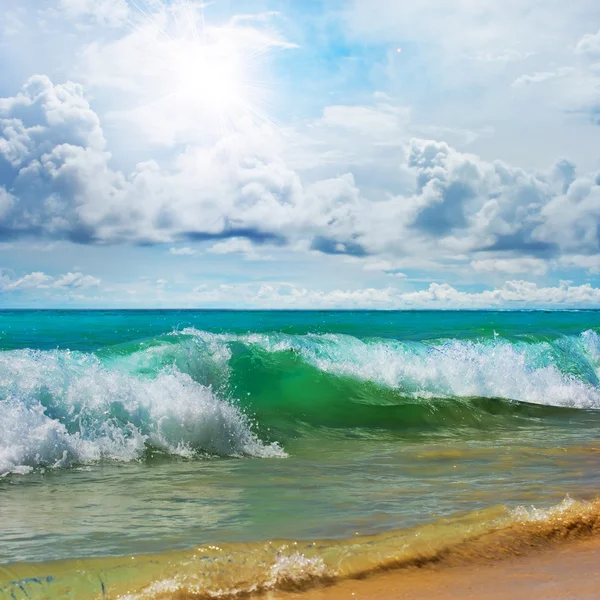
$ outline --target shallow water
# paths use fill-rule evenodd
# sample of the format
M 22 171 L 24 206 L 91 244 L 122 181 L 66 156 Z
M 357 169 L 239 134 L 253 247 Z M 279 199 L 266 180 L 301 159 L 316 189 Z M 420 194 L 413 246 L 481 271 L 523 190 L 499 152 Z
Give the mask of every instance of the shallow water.
M 294 540 L 301 544 L 326 539 L 349 560 L 359 551 L 348 549 L 346 540 L 393 533 L 393 544 L 385 537 L 385 561 L 406 546 L 405 536 L 431 523 L 430 537 L 440 544 L 495 527 L 521 505 L 545 508 L 559 504 L 567 495 L 588 500 L 597 495 L 600 411 L 600 312 L 353 312 L 18 311 L 0 313 L 0 565 L 0 597 L 27 597 L 8 583 L 59 571 L 66 580 L 78 569 L 68 561 L 59 568 L 25 563 L 149 554 L 164 556 L 172 571 L 198 545 L 225 544 L 236 573 L 243 542 L 255 554 L 272 540 Z M 272 563 L 295 579 L 337 571 L 322 556 L 275 552 Z M 138 586 L 148 586 L 149 571 L 141 568 Z M 221 579 L 229 567 L 220 565 Z

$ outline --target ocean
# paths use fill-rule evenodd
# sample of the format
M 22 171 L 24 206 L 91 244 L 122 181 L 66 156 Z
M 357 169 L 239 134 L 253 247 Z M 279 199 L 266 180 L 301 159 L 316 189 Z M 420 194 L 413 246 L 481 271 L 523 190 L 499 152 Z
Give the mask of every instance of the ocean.
M 33 311 L 0 311 L 0 598 L 109 598 L 134 599 L 234 597 L 290 589 L 362 575 L 383 568 L 451 559 L 459 553 L 504 552 L 509 547 L 556 535 L 558 524 L 581 531 L 598 520 L 597 492 L 600 487 L 600 311 L 412 311 L 408 312 L 324 311 Z

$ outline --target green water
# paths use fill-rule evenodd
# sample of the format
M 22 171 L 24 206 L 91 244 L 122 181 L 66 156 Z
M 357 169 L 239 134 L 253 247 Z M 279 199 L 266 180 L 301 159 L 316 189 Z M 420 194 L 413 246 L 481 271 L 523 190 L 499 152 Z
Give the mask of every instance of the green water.
M 597 441 L 600 422 L 600 312 L 371 312 L 17 311 L 0 313 L 0 564 L 169 552 L 209 543 L 233 543 L 280 539 L 342 539 L 403 529 L 499 505 L 551 506 L 568 495 L 591 499 L 599 488 Z

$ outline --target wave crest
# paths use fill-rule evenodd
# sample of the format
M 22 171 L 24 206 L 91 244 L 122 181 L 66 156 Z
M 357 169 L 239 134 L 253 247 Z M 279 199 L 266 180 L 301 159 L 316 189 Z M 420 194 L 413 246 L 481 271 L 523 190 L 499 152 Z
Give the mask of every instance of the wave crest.
M 600 384 L 598 377 L 600 362 L 600 335 L 590 330 L 577 337 L 566 337 L 551 341 L 538 340 L 512 341 L 500 338 L 473 340 L 442 340 L 427 343 L 392 340 L 363 340 L 347 335 L 332 334 L 295 336 L 281 334 L 241 336 L 237 340 L 250 345 L 258 346 L 269 352 L 294 352 L 304 361 L 322 371 L 330 374 L 355 378 L 398 390 L 412 398 L 500 398 L 542 405 L 595 409 L 600 408 Z M 188 330 L 187 333 L 206 338 L 207 333 Z
M 185 456 L 203 453 L 230 456 L 280 457 L 285 455 L 277 444 L 265 444 L 253 433 L 249 420 L 241 410 L 230 402 L 219 398 L 212 389 L 197 382 L 175 366 L 165 367 L 150 377 L 109 369 L 94 355 L 67 352 L 12 351 L 0 354 L 0 393 L 4 398 L 0 403 L 0 430 L 4 432 L 0 444 L 0 475 L 27 472 L 38 466 L 60 467 L 106 459 L 128 461 L 139 458 L 149 449 Z
M 102 350 L 98 354 L 57 350 L 49 351 L 15 350 L 0 353 L 0 475 L 27 472 L 38 466 L 63 467 L 105 459 L 132 461 L 153 450 L 184 456 L 204 454 L 267 457 L 286 456 L 279 445 L 261 442 L 255 431 L 284 440 L 313 427 L 342 429 L 446 430 L 473 425 L 477 427 L 512 426 L 511 414 L 529 416 L 528 408 L 514 409 L 495 400 L 505 399 L 543 406 L 600 409 L 600 335 L 591 330 L 570 338 L 509 340 L 498 337 L 472 340 L 451 339 L 425 342 L 358 338 L 339 334 L 217 334 L 188 329 L 153 339 Z M 255 430 L 245 411 L 258 417 Z M 535 418 L 546 415 L 535 407 Z

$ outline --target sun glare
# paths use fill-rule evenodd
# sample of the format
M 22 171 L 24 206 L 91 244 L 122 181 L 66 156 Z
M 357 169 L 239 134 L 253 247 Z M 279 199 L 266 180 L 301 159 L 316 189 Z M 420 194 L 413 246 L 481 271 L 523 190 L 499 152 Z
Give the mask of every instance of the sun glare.
M 189 98 L 191 103 L 197 103 L 199 107 L 207 110 L 229 112 L 248 102 L 243 96 L 243 77 L 240 58 L 233 50 L 221 48 L 216 44 L 206 44 L 195 41 L 176 42 L 176 54 L 172 63 L 173 87 L 173 93 L 182 95 Z
M 268 120 L 260 108 L 266 88 L 257 81 L 256 76 L 260 66 L 258 59 L 265 51 L 256 40 L 250 39 L 250 43 L 243 37 L 247 30 L 230 25 L 219 26 L 207 26 L 204 20 L 203 5 L 181 0 L 165 6 L 160 18 L 137 5 L 137 22 L 132 29 L 149 32 L 152 50 L 152 74 L 156 84 L 157 96 L 154 101 L 167 109 L 183 111 L 198 117 L 198 123 L 212 121 L 221 133 L 235 128 L 237 123 L 245 117 L 261 121 Z

